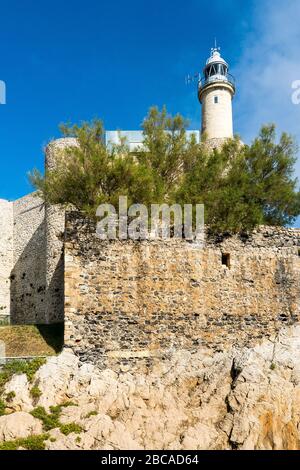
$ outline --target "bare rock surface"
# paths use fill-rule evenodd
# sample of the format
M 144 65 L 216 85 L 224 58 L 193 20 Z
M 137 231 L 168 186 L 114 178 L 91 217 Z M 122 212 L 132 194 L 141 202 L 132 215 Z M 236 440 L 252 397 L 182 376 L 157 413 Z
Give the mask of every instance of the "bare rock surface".
M 15 376 L 6 386 L 6 392 L 15 391 L 14 404 L 16 412 L 0 418 L 0 441 L 42 433 L 42 423 L 26 412 L 37 406 L 43 406 L 48 412 L 51 406 L 69 402 L 69 406 L 62 407 L 60 422 L 64 425 L 77 425 L 77 431 L 65 435 L 60 428 L 52 429 L 46 442 L 47 449 L 265 449 L 300 449 L 300 325 L 284 328 L 276 337 L 263 341 L 252 349 L 234 349 L 224 352 L 216 353 L 208 349 L 200 349 L 196 352 L 178 351 L 167 360 L 158 362 L 146 374 L 141 370 L 118 373 L 108 369 L 100 370 L 90 364 L 82 364 L 74 354 L 68 350 L 56 357 L 50 358 L 35 375 L 35 382 L 43 394 L 33 403 L 30 397 L 30 387 L 23 376 Z
M 7 441 L 14 440 L 18 438 L 26 438 L 33 434 L 40 434 L 42 431 L 42 425 L 40 421 L 32 416 L 28 413 L 20 411 L 15 413 L 0 417 L 0 441 Z
M 15 375 L 6 385 L 4 389 L 4 393 L 6 396 L 12 393 L 12 397 L 8 405 L 9 409 L 13 411 L 23 411 L 30 412 L 33 408 L 32 399 L 30 395 L 30 389 L 27 377 L 24 373 L 19 375 Z

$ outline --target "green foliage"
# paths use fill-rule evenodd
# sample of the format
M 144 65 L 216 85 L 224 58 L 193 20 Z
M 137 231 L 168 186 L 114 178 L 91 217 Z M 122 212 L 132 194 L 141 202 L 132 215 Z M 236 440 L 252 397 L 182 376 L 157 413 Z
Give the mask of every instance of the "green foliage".
M 6 402 L 9 403 L 14 399 L 16 395 L 14 391 L 10 391 L 12 392 L 8 392 L 5 397 Z
M 76 138 L 78 144 L 66 149 L 56 159 L 56 169 L 48 170 L 43 178 L 36 170 L 31 175 L 31 180 L 47 202 L 74 208 L 95 219 L 96 209 L 100 203 L 111 203 L 117 208 L 119 195 L 128 196 L 128 204 L 139 203 L 149 206 L 154 203 L 205 204 L 205 221 L 214 232 L 251 230 L 259 224 L 278 225 L 290 225 L 300 213 L 300 193 L 297 187 L 297 180 L 293 177 L 296 158 L 296 149 L 292 138 L 284 133 L 277 143 L 274 125 L 264 126 L 259 135 L 250 146 L 242 145 L 238 138 L 228 140 L 221 149 L 210 150 L 205 141 L 196 144 L 195 138 L 188 139 L 186 132 L 187 122 L 179 115 L 174 117 L 169 116 L 165 108 L 161 112 L 156 108 L 152 108 L 143 123 L 144 145 L 138 150 L 131 152 L 123 139 L 120 145 L 106 147 L 104 139 L 104 130 L 101 122 L 84 123 L 80 126 L 61 126 L 63 135 Z
M 40 397 L 42 394 L 42 393 L 38 386 L 36 385 L 31 388 L 30 393 L 31 397 L 36 399 Z
M 293 178 L 293 172 L 296 159 L 296 150 L 292 138 L 283 133 L 277 145 L 276 140 L 275 129 L 273 125 L 263 127 L 258 138 L 249 146 L 241 146 L 237 138 L 229 141 L 219 150 L 214 150 L 212 154 L 202 152 L 201 157 L 196 160 L 192 171 L 186 174 L 185 181 L 177 193 L 178 201 L 183 202 L 189 199 L 193 204 L 201 202 L 205 204 L 205 221 L 215 231 L 236 231 L 251 230 L 256 226 L 261 224 L 281 226 L 292 223 L 300 212 L 300 194 L 297 188 L 297 179 Z
M 98 414 L 97 411 L 92 411 L 88 413 L 85 417 L 87 419 L 91 417 L 92 416 L 96 416 Z
M 83 428 L 79 425 L 73 422 L 71 423 L 65 424 L 61 424 L 60 427 L 60 431 L 65 435 L 70 435 L 68 434 L 75 432 L 73 433 L 80 434 L 83 430 Z
M 6 403 L 2 400 L 0 398 L 0 416 L 1 416 L 5 415 Z
M 130 202 L 134 202 L 135 191 L 142 195 L 151 193 L 151 179 L 130 153 L 125 143 L 108 149 L 105 144 L 103 127 L 101 121 L 95 121 L 90 125 L 83 123 L 82 127 L 74 126 L 70 127 L 61 126 L 64 136 L 71 136 L 77 139 L 78 145 L 65 149 L 56 161 L 56 170 L 47 171 L 44 179 L 35 169 L 30 176 L 31 181 L 42 194 L 46 202 L 74 207 L 91 217 L 95 217 L 96 208 L 102 203 L 109 202 L 117 206 L 119 195 L 127 195 Z
M 243 155 L 244 159 L 239 166 L 240 170 L 246 174 L 245 192 L 250 200 L 255 204 L 260 215 L 258 221 L 270 225 L 286 225 L 292 223 L 300 211 L 300 193 L 297 189 L 297 180 L 293 178 L 294 168 L 296 161 L 296 147 L 291 136 L 283 133 L 278 144 L 276 144 L 276 140 L 275 125 L 263 127 L 259 136 L 250 147 L 245 147 Z
M 16 374 L 26 374 L 29 382 L 32 382 L 37 371 L 44 363 L 45 365 L 46 360 L 42 358 L 38 358 L 29 361 L 15 360 L 7 363 L 1 368 L 0 377 L 0 394 L 1 394 L 6 383 Z
M 36 418 L 42 421 L 44 430 L 47 431 L 51 430 L 51 429 L 59 427 L 60 424 L 59 421 L 60 410 L 59 412 L 55 410 L 51 411 L 51 413 L 47 413 L 44 407 L 38 407 L 31 411 L 31 415 Z
M 67 435 L 72 432 L 79 433 L 83 430 L 80 426 L 74 423 L 70 423 L 66 425 L 60 422 L 60 416 L 63 408 L 70 406 L 77 406 L 70 402 L 66 402 L 60 405 L 50 407 L 50 413 L 47 413 L 44 407 L 38 407 L 31 411 L 31 415 L 36 418 L 42 421 L 44 430 L 48 431 L 55 428 L 59 428 L 63 434 Z
M 0 451 L 5 450 L 16 450 L 21 447 L 21 448 L 25 448 L 27 450 L 45 450 L 45 441 L 49 438 L 49 434 L 44 434 L 40 435 L 33 435 L 27 438 L 22 438 L 11 441 L 8 441 L 0 443 Z
M 137 153 L 136 158 L 147 174 L 150 175 L 154 185 L 149 203 L 157 203 L 166 202 L 174 200 L 174 191 L 182 179 L 184 172 L 191 165 L 197 145 L 194 138 L 189 142 L 186 135 L 186 130 L 188 122 L 184 120 L 182 116 L 178 115 L 174 117 L 168 115 L 164 107 L 161 112 L 155 107 L 150 109 L 148 116 L 143 123 L 144 145 L 143 150 Z M 142 203 L 148 202 L 144 200 Z
M 35 169 L 30 175 L 31 181 L 41 194 L 46 202 L 73 207 L 94 218 L 97 207 L 102 203 L 110 203 L 117 207 L 120 195 L 128 197 L 128 204 L 137 203 L 142 203 L 148 206 L 152 203 L 158 203 L 170 198 L 175 183 L 181 176 L 182 169 L 189 152 L 184 150 L 187 143 L 185 130 L 186 124 L 181 116 L 169 117 L 165 109 L 160 113 L 157 108 L 152 108 L 143 124 L 146 151 L 130 152 L 126 142 L 121 139 L 121 145 L 113 145 L 108 148 L 105 144 L 103 127 L 101 121 L 93 121 L 90 125 L 84 122 L 81 127 L 77 126 L 60 126 L 64 136 L 76 138 L 78 145 L 66 149 L 56 157 L 56 170 L 48 170 L 44 177 Z M 191 148 L 195 142 L 190 142 Z

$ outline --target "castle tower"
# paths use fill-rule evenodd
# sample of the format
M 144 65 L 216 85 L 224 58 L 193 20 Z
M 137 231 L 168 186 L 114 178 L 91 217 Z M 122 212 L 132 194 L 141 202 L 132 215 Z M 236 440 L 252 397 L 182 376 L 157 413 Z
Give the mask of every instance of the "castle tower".
M 198 96 L 199 100 L 202 105 L 202 128 L 201 132 L 206 135 L 207 139 L 221 142 L 228 138 L 233 138 L 232 100 L 235 93 L 235 87 L 234 78 L 228 73 L 229 67 L 227 63 L 220 55 L 219 48 L 216 47 L 212 49 L 210 58 L 207 60 L 206 65 L 203 71 L 203 78 L 199 81 L 198 90 Z
M 65 228 L 65 210 L 61 206 L 45 204 L 45 231 L 46 265 L 46 291 L 45 314 L 45 324 L 55 323 L 63 321 L 64 315 L 64 275 L 63 252 L 63 239 Z M 53 170 L 56 166 L 56 160 L 65 158 L 65 149 L 76 146 L 76 139 L 72 138 L 62 138 L 50 142 L 46 148 L 45 155 L 45 166 L 46 170 Z

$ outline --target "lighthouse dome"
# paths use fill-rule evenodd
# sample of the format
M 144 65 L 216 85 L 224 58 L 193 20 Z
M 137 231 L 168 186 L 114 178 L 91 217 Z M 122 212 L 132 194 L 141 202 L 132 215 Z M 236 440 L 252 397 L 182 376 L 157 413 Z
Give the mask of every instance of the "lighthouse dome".
M 233 88 L 233 92 L 235 91 L 234 78 L 228 73 L 229 67 L 228 63 L 223 59 L 220 53 L 220 48 L 215 47 L 211 49 L 211 55 L 207 61 L 203 71 L 203 78 L 199 82 L 199 92 L 201 92 L 205 87 L 210 85 L 213 83 L 225 83 Z
M 213 63 L 221 63 L 227 66 L 228 68 L 228 65 L 226 61 L 222 58 L 220 53 L 218 49 L 213 47 L 211 55 L 207 61 L 206 60 L 206 65 L 209 65 Z

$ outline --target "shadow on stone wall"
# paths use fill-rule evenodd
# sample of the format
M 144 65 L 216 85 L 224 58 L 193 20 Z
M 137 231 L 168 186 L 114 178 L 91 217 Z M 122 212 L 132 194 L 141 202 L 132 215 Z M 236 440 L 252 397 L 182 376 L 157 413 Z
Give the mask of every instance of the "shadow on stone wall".
M 10 302 L 11 306 L 11 324 L 28 324 L 45 323 L 45 319 L 46 263 L 45 236 L 45 222 L 42 222 L 38 227 L 20 255 L 12 270 L 10 278 L 11 282 Z
M 62 321 L 61 323 L 57 323 L 49 325 L 37 325 L 37 330 L 38 328 L 39 332 L 47 344 L 57 353 L 61 352 L 64 342 L 64 324 Z
M 11 273 L 10 304 L 11 314 L 10 318 L 11 324 L 36 324 L 40 325 L 54 323 L 60 323 L 64 321 L 64 257 L 62 252 L 59 260 L 48 287 L 46 277 L 47 267 L 46 252 L 45 229 L 45 222 L 42 222 L 35 232 L 22 252 Z
M 64 321 L 64 255 L 62 251 L 52 276 L 49 284 L 46 288 L 45 304 L 45 319 L 44 323 L 59 323 Z

